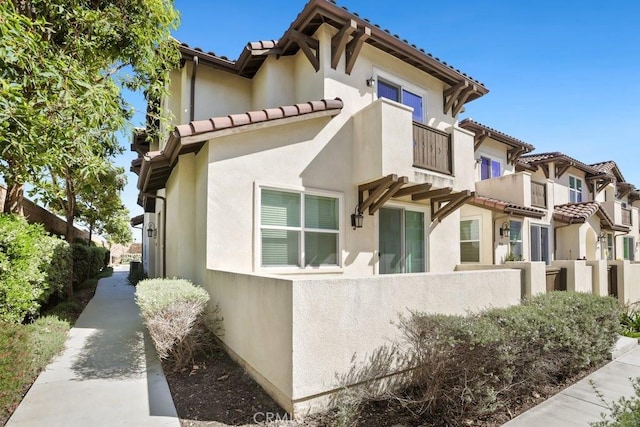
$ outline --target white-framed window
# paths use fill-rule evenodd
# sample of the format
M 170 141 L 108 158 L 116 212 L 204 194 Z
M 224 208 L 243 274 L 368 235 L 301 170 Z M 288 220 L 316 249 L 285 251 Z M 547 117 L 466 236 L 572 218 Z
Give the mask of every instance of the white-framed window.
M 614 260 L 615 258 L 615 251 L 614 238 L 613 233 L 607 233 L 606 236 L 606 241 L 605 258 L 608 260 Z
M 484 156 L 480 156 L 480 179 L 483 180 L 499 177 L 501 176 L 501 163 L 497 160 Z
M 460 222 L 460 255 L 462 263 L 479 263 L 481 255 L 480 236 L 480 218 L 472 218 L 470 219 L 462 219 Z
M 377 94 L 378 98 L 383 97 L 403 104 L 413 108 L 413 120 L 421 123 L 425 123 L 425 104 L 424 99 L 425 95 L 424 91 L 407 83 L 402 82 L 398 79 L 379 71 L 377 73 Z
M 574 176 L 569 176 L 569 198 L 570 202 L 574 203 L 578 203 L 583 201 L 583 184 L 582 179 L 578 178 Z
M 536 225 L 534 224 L 530 226 L 530 237 L 531 257 L 531 261 L 544 261 L 547 265 L 550 264 L 551 259 L 550 254 L 550 230 L 548 226 Z
M 623 240 L 623 257 L 625 260 L 629 260 L 633 261 L 635 257 L 635 249 L 634 238 L 632 237 L 624 237 Z
M 425 212 L 411 207 L 397 207 L 392 205 L 380 209 L 378 219 L 379 261 L 378 270 L 379 274 L 417 273 L 426 271 L 426 263 Z
M 340 196 L 322 192 L 299 191 L 260 187 L 260 213 L 259 218 L 260 236 L 259 265 L 264 268 L 285 267 L 338 267 L 340 262 Z
M 513 260 L 523 260 L 522 235 L 522 228 L 523 223 L 521 221 L 517 221 L 511 220 L 509 225 L 510 229 L 509 238 L 509 254 Z

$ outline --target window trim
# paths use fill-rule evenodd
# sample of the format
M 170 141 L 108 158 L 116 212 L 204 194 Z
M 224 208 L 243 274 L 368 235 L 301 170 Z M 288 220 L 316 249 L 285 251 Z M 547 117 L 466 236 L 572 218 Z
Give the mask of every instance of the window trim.
M 482 215 L 473 215 L 471 216 L 460 217 L 458 227 L 460 227 L 462 221 L 469 221 L 478 220 L 478 243 L 479 255 L 478 257 L 479 261 L 462 261 L 462 254 L 461 245 L 463 242 L 474 242 L 477 240 L 465 240 L 463 241 L 461 236 L 459 234 L 458 242 L 459 256 L 461 264 L 483 264 L 483 252 L 482 248 L 483 226 Z
M 427 219 L 430 213 L 427 206 L 395 202 L 386 202 L 382 208 L 397 209 L 397 210 L 419 212 L 424 214 L 424 245 L 423 249 L 425 258 L 424 263 L 424 273 L 429 272 L 429 243 L 428 239 L 429 235 L 428 223 Z M 380 235 L 379 231 L 380 223 L 379 214 L 375 216 L 375 249 L 374 253 L 378 261 L 375 263 L 374 274 L 377 275 L 382 275 L 380 272 L 380 261 L 379 263 L 380 254 L 379 250 L 380 246 Z M 404 252 L 406 245 L 404 226 L 402 232 L 402 247 Z M 403 272 L 395 274 L 423 274 L 421 273 L 410 273 Z M 404 223 L 404 216 L 403 218 L 403 225 Z
M 345 228 L 344 197 L 343 192 L 302 187 L 304 186 L 287 185 L 255 181 L 254 186 L 254 228 L 253 232 L 254 244 L 254 272 L 262 272 L 272 274 L 294 274 L 317 273 L 343 273 L 344 232 Z M 262 189 L 277 191 L 299 193 L 301 197 L 301 227 L 266 226 L 267 229 L 283 229 L 300 231 L 298 260 L 301 265 L 293 266 L 262 266 L 262 239 L 261 232 L 263 227 L 261 223 Z M 309 228 L 304 228 L 304 195 L 321 196 L 334 198 L 338 200 L 338 230 L 329 230 Z M 313 266 L 304 266 L 305 249 L 304 244 L 304 232 L 318 232 L 318 231 L 337 235 L 337 265 Z
M 584 179 L 574 175 L 569 175 L 568 189 L 569 191 L 569 202 L 572 203 L 578 203 L 585 202 L 584 187 Z M 580 201 L 577 200 L 577 196 L 578 192 L 577 188 L 572 190 L 571 185 L 571 178 L 573 178 L 576 182 L 580 180 Z M 576 201 L 572 201 L 571 198 L 572 193 L 576 193 Z
M 376 82 L 376 87 L 374 91 L 375 100 L 379 99 L 378 94 L 378 81 L 381 80 L 388 84 L 396 87 L 400 89 L 400 96 L 402 96 L 402 91 L 405 90 L 413 94 L 421 97 L 422 101 L 422 120 L 418 122 L 426 125 L 428 116 L 427 111 L 427 102 L 426 102 L 429 92 L 424 88 L 413 84 L 393 74 L 374 67 L 373 76 Z M 403 105 L 407 105 L 399 101 Z

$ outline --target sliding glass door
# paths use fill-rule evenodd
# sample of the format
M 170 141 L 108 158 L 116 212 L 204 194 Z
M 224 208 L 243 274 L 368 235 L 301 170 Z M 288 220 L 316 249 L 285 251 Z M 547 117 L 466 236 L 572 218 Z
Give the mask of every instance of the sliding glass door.
M 382 208 L 379 212 L 379 274 L 407 273 L 424 272 L 426 264 L 425 259 L 425 238 L 424 213 L 397 208 Z

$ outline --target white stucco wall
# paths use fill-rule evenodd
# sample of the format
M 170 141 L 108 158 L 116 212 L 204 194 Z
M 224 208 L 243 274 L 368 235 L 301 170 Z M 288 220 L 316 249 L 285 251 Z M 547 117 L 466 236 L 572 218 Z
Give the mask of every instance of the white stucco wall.
M 592 279 L 593 281 L 592 265 L 587 265 L 588 261 L 580 260 L 570 261 L 572 260 L 561 260 L 552 262 L 552 266 L 556 267 L 565 268 L 567 269 L 567 290 L 572 291 L 588 293 L 592 293 L 593 289 Z
M 544 262 L 529 262 L 525 261 L 511 262 L 511 261 L 504 264 L 496 265 L 468 264 L 461 264 L 456 267 L 456 271 L 468 271 L 466 272 L 476 271 L 497 270 L 502 269 L 519 270 L 521 275 L 521 298 L 531 297 L 540 294 L 546 293 L 546 266 Z
M 430 273 L 403 275 L 384 275 L 373 277 L 338 277 L 334 276 L 307 278 L 296 277 L 282 278 L 210 270 L 205 287 L 211 295 L 212 304 L 218 304 L 224 319 L 224 334 L 221 338 L 232 354 L 285 409 L 296 414 L 322 409 L 327 402 L 325 394 L 337 391 L 344 384 L 339 384 L 337 378 L 348 371 L 353 363 L 363 362 L 377 348 L 400 336 L 400 330 L 392 323 L 411 310 L 428 313 L 461 314 L 490 307 L 501 307 L 519 304 L 521 291 L 520 272 L 515 270 L 462 272 L 443 274 Z

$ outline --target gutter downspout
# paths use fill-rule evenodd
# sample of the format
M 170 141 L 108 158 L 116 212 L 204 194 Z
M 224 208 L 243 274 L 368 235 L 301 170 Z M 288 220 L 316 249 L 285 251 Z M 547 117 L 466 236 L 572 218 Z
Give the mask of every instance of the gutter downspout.
M 194 121 L 195 113 L 195 87 L 197 72 L 197 67 L 199 63 L 199 57 L 194 55 L 193 58 L 193 66 L 191 75 L 190 98 L 190 121 Z
M 162 217 L 163 222 L 162 227 L 162 278 L 166 278 L 166 220 L 167 216 L 166 207 L 167 207 L 166 203 L 166 199 L 165 197 L 147 193 L 143 193 L 144 197 L 149 197 L 155 199 L 159 199 L 163 201 L 163 209 L 164 213 Z

